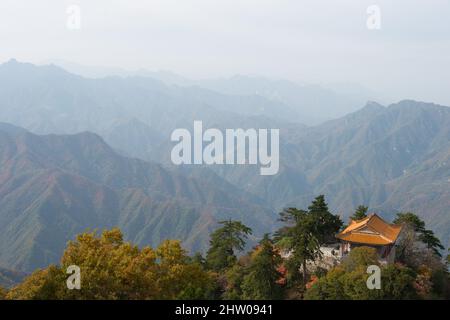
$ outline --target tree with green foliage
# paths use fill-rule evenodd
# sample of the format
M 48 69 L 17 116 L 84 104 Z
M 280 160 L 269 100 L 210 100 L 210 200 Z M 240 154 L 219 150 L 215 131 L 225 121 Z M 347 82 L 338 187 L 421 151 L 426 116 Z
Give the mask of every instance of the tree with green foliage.
M 243 299 L 259 300 L 278 299 L 281 297 L 281 287 L 276 282 L 280 279 L 281 275 L 278 270 L 281 262 L 281 257 L 275 249 L 272 241 L 266 233 L 251 255 L 251 260 L 247 275 L 243 276 L 242 291 L 242 295 Z
M 344 269 L 346 271 L 350 272 L 355 270 L 361 266 L 365 266 L 366 267 L 370 265 L 379 265 L 378 256 L 376 249 L 370 247 L 362 246 L 354 248 L 350 251 L 349 255 L 343 258 L 341 265 Z
M 442 250 L 444 250 L 444 248 L 440 241 L 434 234 L 433 230 L 426 229 L 424 221 L 419 218 L 416 214 L 409 212 L 404 213 L 398 213 L 396 218 L 393 223 L 397 224 L 408 225 L 412 227 L 415 232 L 419 234 L 419 240 L 422 242 L 438 256 L 440 257 L 442 256 L 440 252 Z
M 192 257 L 189 257 L 191 263 L 193 263 L 197 264 L 203 268 L 206 268 L 206 260 L 200 252 L 196 252 Z
M 345 274 L 345 270 L 341 267 L 338 266 L 333 268 L 324 276 L 318 279 L 311 287 L 307 289 L 304 295 L 304 300 L 342 300 L 347 299 L 347 295 L 344 291 L 343 280 Z
M 442 261 L 442 257 L 426 245 L 423 245 L 423 241 L 422 234 L 416 230 L 424 229 L 424 225 L 415 217 L 408 214 L 406 218 L 416 223 L 403 223 L 402 236 L 397 242 L 396 247 L 396 261 L 397 261 L 414 270 L 417 274 L 417 279 L 416 283 L 418 294 L 423 298 L 430 298 L 434 297 L 447 299 L 450 295 L 450 279 L 447 265 Z M 405 215 L 401 217 L 405 220 Z
M 288 282 L 294 284 L 300 282 L 299 271 L 301 268 L 303 277 L 301 283 L 302 286 L 300 291 L 303 291 L 307 281 L 307 261 L 321 257 L 320 244 L 316 232 L 316 223 L 314 217 L 306 211 L 295 208 L 287 208 L 280 213 L 280 221 L 287 224 L 276 232 L 275 237 L 278 246 L 285 250 L 289 256 L 285 263 L 288 273 Z
M 404 266 L 400 264 L 388 264 L 382 268 L 381 273 L 381 286 L 380 295 L 377 299 L 396 300 L 403 300 L 416 299 L 419 297 L 415 287 L 416 275 L 415 271 L 408 267 Z
M 307 280 L 307 261 L 313 261 L 321 257 L 320 245 L 335 239 L 335 235 L 342 226 L 342 222 L 339 217 L 330 213 L 323 194 L 314 199 L 307 211 L 294 208 L 290 208 L 283 210 L 280 214 L 280 220 L 286 225 L 276 232 L 277 245 L 289 252 L 289 257 L 285 264 L 288 271 L 288 282 L 295 283 L 301 279 L 298 278 L 300 267 L 303 275 L 301 291 L 304 291 Z
M 244 277 L 248 274 L 248 269 L 249 261 L 243 261 L 242 256 L 238 262 L 226 270 L 225 269 L 224 276 L 221 282 L 225 283 L 224 284 L 224 288 L 222 298 L 226 300 L 241 300 L 243 295 L 242 289 L 242 285 Z
M 378 265 L 376 249 L 366 247 L 360 247 L 353 249 L 342 264 L 330 270 L 327 275 L 321 278 L 308 289 L 305 295 L 305 299 L 314 300 L 354 300 L 377 299 L 413 299 L 418 297 L 414 286 L 415 282 L 415 272 L 411 269 L 401 265 L 390 264 L 381 268 L 381 289 L 370 289 L 366 286 L 369 275 L 366 268 L 370 265 Z
M 367 267 L 373 265 L 379 265 L 377 252 L 374 248 L 362 246 L 355 248 L 350 251 L 350 254 L 343 259 L 341 266 L 345 272 L 342 276 L 340 280 L 342 284 L 345 299 L 355 300 L 366 299 L 376 299 L 376 292 L 367 288 L 367 279 L 369 275 L 367 272 Z
M 235 251 L 242 251 L 245 246 L 245 242 L 248 236 L 252 233 L 251 229 L 243 224 L 239 221 L 225 220 L 227 221 L 220 221 L 219 224 L 223 225 L 223 226 L 214 231 L 211 235 L 210 243 L 210 247 L 207 253 L 206 260 L 208 267 L 216 271 L 222 271 L 232 266 L 237 260 Z
M 351 219 L 354 221 L 363 219 L 367 217 L 368 209 L 368 207 L 363 205 L 359 205 L 356 209 L 354 213 L 350 218 Z
M 450 275 L 448 267 L 448 264 L 444 264 L 442 268 L 427 268 L 430 270 L 431 276 L 430 280 L 432 284 L 430 296 L 433 300 L 433 298 L 441 299 L 450 300 Z
M 326 203 L 324 195 L 319 195 L 313 200 L 311 204 L 308 208 L 308 212 L 311 217 L 312 215 L 315 230 L 314 234 L 320 244 L 322 244 L 335 241 L 335 235 L 340 229 L 344 225 L 340 217 L 329 212 L 328 204 Z

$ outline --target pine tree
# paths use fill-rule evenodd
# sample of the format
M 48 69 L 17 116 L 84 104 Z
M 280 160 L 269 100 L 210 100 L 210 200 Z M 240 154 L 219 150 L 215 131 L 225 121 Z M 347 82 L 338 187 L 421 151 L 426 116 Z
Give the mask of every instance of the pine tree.
M 307 260 L 315 260 L 321 257 L 320 245 L 335 239 L 335 235 L 342 226 L 342 222 L 339 217 L 330 213 L 324 196 L 320 195 L 314 199 L 307 211 L 294 208 L 289 208 L 280 213 L 280 220 L 286 224 L 276 234 L 277 243 L 288 251 L 291 254 L 286 263 L 288 271 L 288 281 L 296 283 L 299 279 L 296 278 L 299 268 L 302 268 L 303 279 L 302 280 L 302 290 L 303 292 L 307 281 Z
M 367 217 L 368 207 L 363 205 L 359 205 L 354 213 L 350 218 L 351 219 L 354 221 L 363 219 Z
M 335 235 L 339 230 L 342 227 L 343 223 L 339 217 L 330 213 L 327 202 L 326 204 L 324 195 L 319 195 L 314 199 L 312 203 L 308 208 L 308 213 L 313 217 L 315 228 L 314 234 L 321 245 L 322 244 L 335 240 Z
M 276 282 L 281 276 L 277 269 L 281 262 L 281 258 L 274 248 L 273 243 L 267 234 L 266 234 L 252 254 L 251 259 L 251 263 L 248 269 L 248 274 L 243 279 L 242 290 L 244 299 L 276 299 L 280 298 L 280 287 Z
M 276 234 L 277 244 L 286 250 L 290 255 L 286 262 L 286 266 L 288 273 L 288 279 L 290 283 L 295 284 L 300 280 L 298 277 L 300 268 L 302 268 L 303 277 L 301 282 L 303 291 L 307 281 L 307 273 L 306 264 L 308 260 L 314 260 L 321 256 L 320 248 L 320 244 L 315 233 L 316 229 L 314 217 L 306 211 L 293 208 L 289 208 L 280 213 L 280 220 L 286 223 L 286 226 L 281 228 Z
M 237 260 L 235 253 L 235 251 L 242 251 L 245 246 L 245 241 L 252 232 L 250 228 L 238 221 L 227 220 L 225 221 L 220 221 L 219 224 L 223 225 L 211 234 L 210 247 L 207 253 L 206 261 L 208 266 L 212 269 L 217 271 L 221 271 L 232 266 Z
M 433 230 L 426 229 L 424 221 L 419 218 L 416 214 L 409 212 L 404 213 L 398 213 L 396 218 L 394 221 L 395 224 L 405 224 L 411 226 L 415 232 L 419 234 L 419 240 L 425 244 L 426 244 L 428 248 L 432 250 L 437 256 L 442 257 L 440 251 L 445 249 L 438 238 L 434 234 Z

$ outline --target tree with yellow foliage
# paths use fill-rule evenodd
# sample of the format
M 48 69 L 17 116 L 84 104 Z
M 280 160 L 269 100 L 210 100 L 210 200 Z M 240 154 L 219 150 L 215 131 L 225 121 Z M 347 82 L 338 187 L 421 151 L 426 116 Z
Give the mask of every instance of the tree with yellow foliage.
M 191 263 L 186 251 L 181 246 L 180 240 L 166 240 L 156 249 L 156 255 L 159 261 L 158 268 L 158 278 L 157 283 L 159 288 L 161 288 L 160 292 L 159 299 L 206 299 L 211 298 L 215 290 L 215 282 L 212 273 L 204 271 L 203 267 L 198 263 Z
M 61 299 L 64 293 L 65 275 L 59 267 L 52 265 L 45 269 L 36 271 L 29 276 L 20 284 L 9 291 L 6 296 L 6 299 L 17 300 L 50 300 Z
M 6 297 L 7 292 L 6 291 L 4 288 L 0 287 L 0 300 L 4 300 Z
M 211 276 L 199 264 L 191 262 L 179 241 L 167 240 L 155 251 L 148 246 L 141 249 L 129 242 L 125 242 L 119 229 L 105 230 L 99 237 L 93 232 L 84 233 L 77 236 L 76 240 L 69 243 L 62 257 L 60 266 L 51 266 L 47 269 L 36 271 L 8 293 L 7 299 L 148 299 L 207 298 L 211 291 Z M 70 275 L 65 272 L 71 266 L 76 266 L 80 268 L 81 282 L 80 289 L 69 289 L 67 285 L 67 279 Z

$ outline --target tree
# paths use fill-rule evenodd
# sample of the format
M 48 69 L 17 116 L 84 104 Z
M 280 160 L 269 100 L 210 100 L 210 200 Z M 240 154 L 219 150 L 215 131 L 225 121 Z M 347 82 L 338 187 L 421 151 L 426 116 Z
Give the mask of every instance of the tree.
M 313 200 L 311 205 L 308 208 L 308 213 L 312 216 L 314 221 L 315 235 L 320 244 L 326 243 L 330 241 L 335 241 L 335 235 L 340 229 L 344 225 L 340 217 L 329 212 L 328 205 L 325 200 L 324 195 L 319 195 Z
M 248 274 L 243 277 L 242 290 L 242 295 L 243 299 L 255 299 L 259 300 L 276 299 L 280 298 L 281 287 L 275 282 L 280 279 L 281 275 L 278 271 L 278 268 L 281 262 L 281 258 L 275 249 L 272 241 L 267 234 L 266 234 L 259 244 L 251 254 L 251 262 L 248 270 Z
M 239 261 L 225 271 L 225 276 L 221 279 L 224 284 L 224 292 L 222 298 L 226 300 L 241 300 L 243 296 L 242 290 L 242 286 L 243 280 L 245 276 L 248 272 L 248 262 L 246 261 L 244 262 L 242 258 Z
M 367 217 L 368 207 L 363 205 L 359 205 L 356 210 L 352 216 L 350 216 L 350 219 L 354 220 L 354 221 L 363 219 Z
M 330 213 L 327 204 L 323 195 L 320 195 L 313 200 L 312 204 L 308 207 L 308 211 L 301 210 L 294 208 L 289 208 L 280 213 L 280 220 L 286 224 L 276 234 L 277 244 L 289 252 L 291 256 L 287 259 L 286 266 L 288 273 L 288 280 L 295 283 L 298 279 L 296 277 L 300 268 L 303 268 L 302 290 L 304 290 L 307 280 L 307 261 L 316 259 L 321 257 L 320 246 L 325 243 L 334 240 L 336 232 L 342 227 L 342 222 L 339 217 Z
M 433 231 L 425 228 L 425 222 L 416 215 L 410 212 L 404 213 L 398 213 L 396 218 L 394 221 L 395 224 L 399 224 L 408 225 L 412 227 L 415 232 L 419 234 L 419 240 L 422 242 L 438 256 L 441 257 L 440 250 L 445 250 L 439 239 L 435 236 Z
M 413 299 L 418 297 L 414 286 L 416 282 L 415 272 L 411 269 L 401 265 L 395 265 L 391 264 L 381 268 L 381 289 L 369 289 L 367 286 L 367 280 L 369 276 L 367 272 L 367 267 L 374 264 L 377 265 L 377 255 L 375 249 L 367 247 L 359 247 L 352 250 L 346 260 L 340 265 L 330 270 L 325 277 L 320 278 L 305 294 L 305 299 L 321 300 L 346 299 L 350 300 L 373 299 Z
M 106 230 L 98 237 L 95 232 L 79 234 L 75 241 L 69 242 L 61 260 L 62 269 L 66 270 L 68 266 L 75 265 L 80 268 L 82 277 L 81 284 L 81 290 L 67 290 L 64 298 L 77 299 L 148 299 L 155 298 L 160 294 L 159 289 L 156 285 L 158 267 L 156 263 L 156 254 L 152 248 L 146 246 L 140 250 L 137 246 L 123 240 L 123 235 L 119 229 L 115 228 L 111 230 Z
M 133 244 L 123 240 L 123 236 L 119 229 L 106 230 L 98 237 L 95 232 L 79 234 L 74 241 L 69 242 L 61 260 L 60 266 L 52 266 L 43 270 L 38 270 L 9 292 L 6 298 L 13 299 L 110 299 L 208 299 L 214 290 L 215 280 L 210 273 L 205 271 L 198 263 L 193 263 L 181 246 L 180 241 L 168 240 L 162 243 L 156 251 L 149 247 L 139 248 Z M 67 277 L 66 270 L 71 264 L 80 267 L 81 277 L 81 290 L 69 290 L 66 284 Z
M 348 298 L 344 292 L 343 279 L 345 272 L 343 268 L 338 266 L 332 269 L 323 277 L 319 278 L 317 282 L 312 285 L 306 292 L 304 298 L 307 300 L 343 300 Z
M 346 299 L 356 300 L 367 299 L 375 299 L 377 291 L 367 289 L 367 279 L 369 275 L 367 271 L 368 266 L 375 265 L 379 266 L 377 250 L 370 247 L 363 246 L 361 247 L 357 247 L 351 250 L 349 255 L 342 261 L 342 267 L 345 271 L 345 273 L 342 277 L 341 282 L 342 280 L 343 291 L 345 295 Z
M 276 232 L 277 245 L 286 250 L 290 254 L 285 264 L 288 271 L 288 278 L 289 282 L 296 283 L 300 279 L 296 278 L 301 267 L 303 269 L 302 290 L 303 291 L 307 281 L 307 267 L 306 265 L 308 260 L 314 260 L 321 256 L 320 245 L 318 238 L 315 217 L 306 211 L 293 208 L 284 209 L 280 214 L 280 220 L 284 222 L 286 225 Z
M 178 240 L 166 240 L 156 249 L 156 255 L 160 262 L 158 266 L 157 277 L 156 283 L 159 289 L 159 293 L 156 299 L 186 299 L 190 300 L 197 299 L 206 299 L 211 298 L 215 289 L 215 282 L 211 274 L 204 271 L 201 265 L 197 263 L 191 263 L 189 258 Z
M 245 246 L 245 241 L 252 232 L 250 228 L 238 221 L 227 220 L 225 221 L 220 221 L 219 224 L 223 225 L 211 234 L 210 247 L 207 253 L 206 261 L 208 266 L 212 269 L 217 271 L 221 271 L 232 266 L 237 260 L 235 253 L 235 251 L 242 251 Z
M 365 296 L 372 299 L 412 299 L 417 297 L 416 291 L 414 287 L 415 273 L 412 269 L 401 265 L 388 264 L 381 269 L 381 290 L 373 290 L 367 291 L 366 282 L 368 276 L 367 271 L 367 267 L 371 265 L 379 265 L 378 260 L 378 254 L 374 248 L 362 246 L 353 249 L 350 253 L 348 257 L 344 260 L 342 265 L 349 274 L 346 280 L 349 282 L 344 285 L 351 299 L 360 299 Z M 363 277 L 358 290 L 358 286 L 352 286 L 352 283 L 357 283 L 357 279 Z
M 4 288 L 0 287 L 0 300 L 4 300 L 6 297 L 7 292 Z
M 20 284 L 13 288 L 7 293 L 6 298 L 12 300 L 54 300 L 61 299 L 64 293 L 66 280 L 65 275 L 60 267 L 52 265 L 45 269 L 36 271 L 29 276 Z
M 416 278 L 416 273 L 412 269 L 402 265 L 398 264 L 389 264 L 383 268 L 381 274 L 381 284 L 380 299 L 399 300 L 416 299 L 419 297 L 414 286 Z
M 195 256 L 190 257 L 190 260 L 192 263 L 200 265 L 203 268 L 207 267 L 206 266 L 206 260 L 200 252 L 197 252 L 193 255 Z
M 416 286 L 419 294 L 422 298 L 435 297 L 448 299 L 450 293 L 450 279 L 448 271 L 448 266 L 442 260 L 440 256 L 435 253 L 435 251 L 421 244 L 421 235 L 413 224 L 406 222 L 403 226 L 401 239 L 397 242 L 396 256 L 396 260 L 400 262 L 408 267 L 413 269 L 417 274 Z
M 363 246 L 357 247 L 351 250 L 349 255 L 343 259 L 342 264 L 343 268 L 347 271 L 353 271 L 361 266 L 377 265 L 379 264 L 378 259 L 378 255 L 376 249 L 370 247 Z

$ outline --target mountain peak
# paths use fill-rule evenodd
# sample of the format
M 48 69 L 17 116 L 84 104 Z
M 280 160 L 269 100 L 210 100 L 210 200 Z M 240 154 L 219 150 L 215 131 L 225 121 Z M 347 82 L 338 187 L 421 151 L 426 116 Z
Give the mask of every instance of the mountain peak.
M 68 72 L 62 68 L 54 64 L 40 65 L 36 65 L 32 63 L 25 62 L 21 62 L 13 58 L 0 65 L 0 69 L 7 73 L 3 74 L 10 79 L 21 76 L 23 81 L 23 77 L 33 77 L 37 75 L 52 76 L 69 76 L 74 77 L 76 76 Z
M 363 108 L 348 115 L 343 118 L 345 118 L 357 116 L 358 117 L 370 117 L 386 110 L 386 108 L 382 105 L 374 101 L 368 101 Z
M 370 110 L 384 110 L 385 108 L 384 106 L 375 101 L 367 101 L 366 105 L 361 109 L 363 110 L 365 109 Z

